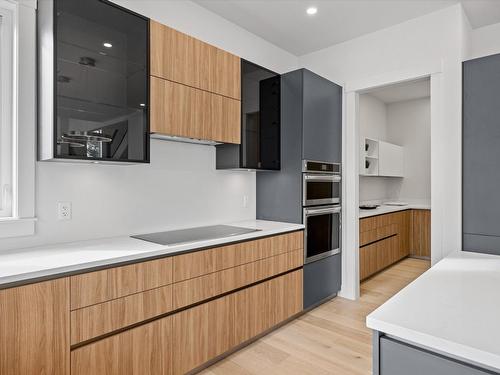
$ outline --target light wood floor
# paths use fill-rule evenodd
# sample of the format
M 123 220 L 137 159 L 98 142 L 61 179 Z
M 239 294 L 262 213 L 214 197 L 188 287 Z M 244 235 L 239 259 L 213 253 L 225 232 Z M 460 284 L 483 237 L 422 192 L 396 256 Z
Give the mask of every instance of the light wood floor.
M 352 301 L 338 297 L 324 304 L 237 352 L 202 372 L 203 375 L 246 375 L 255 374 L 314 375 L 333 374 L 340 375 L 371 374 L 371 332 L 365 325 L 365 317 L 393 295 L 428 269 L 430 265 L 429 261 L 407 258 L 362 283 L 360 300 Z

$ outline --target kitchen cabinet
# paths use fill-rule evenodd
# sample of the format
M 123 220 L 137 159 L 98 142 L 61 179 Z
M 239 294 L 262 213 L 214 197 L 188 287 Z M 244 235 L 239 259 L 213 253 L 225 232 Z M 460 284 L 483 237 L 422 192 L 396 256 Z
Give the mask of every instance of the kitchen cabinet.
M 254 337 L 298 313 L 302 310 L 302 271 L 298 270 L 252 287 L 181 312 L 173 316 L 173 340 L 174 344 L 173 359 L 174 374 L 183 374 L 198 367 L 209 360 Z
M 150 21 L 150 40 L 151 82 L 150 86 L 151 106 L 151 132 L 162 136 L 188 138 L 216 142 L 237 144 L 241 142 L 240 116 L 241 110 L 240 58 L 220 49 L 154 21 Z
M 498 93 L 500 89 L 500 54 L 489 56 L 463 62 L 463 107 L 462 177 L 462 227 L 463 237 L 462 246 L 465 251 L 479 252 L 500 255 L 500 228 L 497 224 L 500 220 L 500 201 L 498 197 L 498 187 L 500 183 L 500 171 L 498 167 L 500 130 L 498 123 L 500 116 L 500 107 L 498 101 Z
M 432 351 L 402 342 L 384 335 L 379 338 L 375 344 L 376 348 L 375 353 L 378 353 L 378 357 L 374 362 L 374 374 L 381 375 L 397 375 L 402 374 L 411 375 L 430 374 L 453 375 L 491 375 L 495 373 L 482 369 L 473 364 L 457 360 Z
M 342 159 L 342 87 L 306 69 L 302 69 L 303 117 L 303 159 L 316 161 L 333 162 L 340 163 Z
M 214 94 L 198 89 L 155 77 L 151 77 L 151 133 L 180 137 L 207 140 L 217 142 L 240 143 L 240 102 L 234 99 Z
M 172 317 L 168 316 L 147 324 L 117 334 L 75 349 L 71 353 L 71 375 L 105 374 L 114 375 L 172 375 Z
M 84 2 L 76 0 L 54 0 L 38 2 L 39 105 L 38 110 L 39 160 L 69 160 L 138 163 L 149 163 L 149 153 L 149 20 L 107 1 L 89 0 Z
M 187 35 L 155 21 L 150 20 L 151 75 L 171 81 L 237 100 L 241 99 L 240 66 L 240 58 L 225 51 L 203 42 L 191 36 Z
M 244 169 L 267 170 L 280 170 L 280 142 L 281 100 L 281 78 L 279 74 L 242 59 L 241 66 L 241 145 L 225 143 L 216 146 L 216 169 Z
M 374 139 L 366 138 L 364 142 L 364 147 L 360 159 L 360 174 L 364 176 L 400 177 L 404 177 L 404 148 L 398 145 Z
M 374 274 L 405 257 L 410 255 L 410 233 L 411 211 L 407 210 L 399 212 L 364 218 L 360 220 L 359 247 L 359 263 L 360 281 Z
M 87 272 L 48 281 L 0 290 L 0 373 L 11 375 L 37 374 L 72 375 L 96 374 L 155 375 L 183 374 L 207 363 L 275 327 L 303 310 L 303 231 L 295 231 L 206 249 Z
M 63 375 L 69 374 L 70 368 L 69 317 L 69 278 L 63 278 L 9 289 L 0 290 L 0 374 L 11 375 L 40 374 Z
M 429 258 L 431 254 L 430 248 L 431 246 L 430 232 L 431 230 L 431 210 L 411 210 L 410 250 L 411 248 L 410 255 L 418 257 L 422 257 Z

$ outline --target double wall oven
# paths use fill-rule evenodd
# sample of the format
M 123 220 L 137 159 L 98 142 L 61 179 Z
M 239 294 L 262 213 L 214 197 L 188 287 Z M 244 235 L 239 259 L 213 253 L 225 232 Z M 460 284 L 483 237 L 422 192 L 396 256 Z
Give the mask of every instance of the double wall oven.
M 304 239 L 305 263 L 310 263 L 326 257 L 340 253 L 341 248 L 341 164 L 304 160 L 302 169 L 303 185 L 303 222 L 305 226 L 305 235 Z

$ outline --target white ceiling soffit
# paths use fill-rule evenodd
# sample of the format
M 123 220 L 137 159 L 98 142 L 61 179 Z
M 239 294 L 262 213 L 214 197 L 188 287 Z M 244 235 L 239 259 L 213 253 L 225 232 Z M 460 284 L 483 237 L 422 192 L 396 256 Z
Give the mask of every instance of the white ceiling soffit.
M 430 97 L 430 79 L 426 78 L 392 85 L 379 88 L 366 91 L 364 93 L 372 96 L 387 104 Z
M 274 44 L 298 56 L 318 50 L 379 30 L 383 29 L 438 10 L 457 3 L 457 0 L 193 0 L 198 4 Z M 318 11 L 313 17 L 306 14 L 306 9 L 311 6 L 317 7 Z M 474 2 L 483 0 L 470 0 Z
M 473 29 L 493 24 L 500 22 L 500 0 L 461 0 L 462 4 L 466 14 Z

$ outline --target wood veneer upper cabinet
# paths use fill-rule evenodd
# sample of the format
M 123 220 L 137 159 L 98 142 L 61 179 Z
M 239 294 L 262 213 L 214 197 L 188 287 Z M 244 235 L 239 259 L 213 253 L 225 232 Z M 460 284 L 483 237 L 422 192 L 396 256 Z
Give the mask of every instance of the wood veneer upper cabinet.
M 29 375 L 33 374 L 68 375 L 70 370 L 69 313 L 69 278 L 64 278 L 55 280 L 8 289 L 0 291 L 0 375 Z
M 151 110 L 150 114 L 151 132 L 165 135 L 208 140 L 219 142 L 237 144 L 241 142 L 240 116 L 241 112 L 241 105 L 240 101 L 167 80 L 151 76 Z
M 241 87 L 240 58 L 232 54 L 203 42 L 197 39 L 154 21 L 150 21 L 151 75 L 228 97 L 240 100 L 241 96 Z
M 172 371 L 172 338 L 171 334 L 172 328 L 172 317 L 169 316 L 115 335 L 76 349 L 71 352 L 71 375 L 87 375 L 91 374 L 100 375 L 170 375 Z

